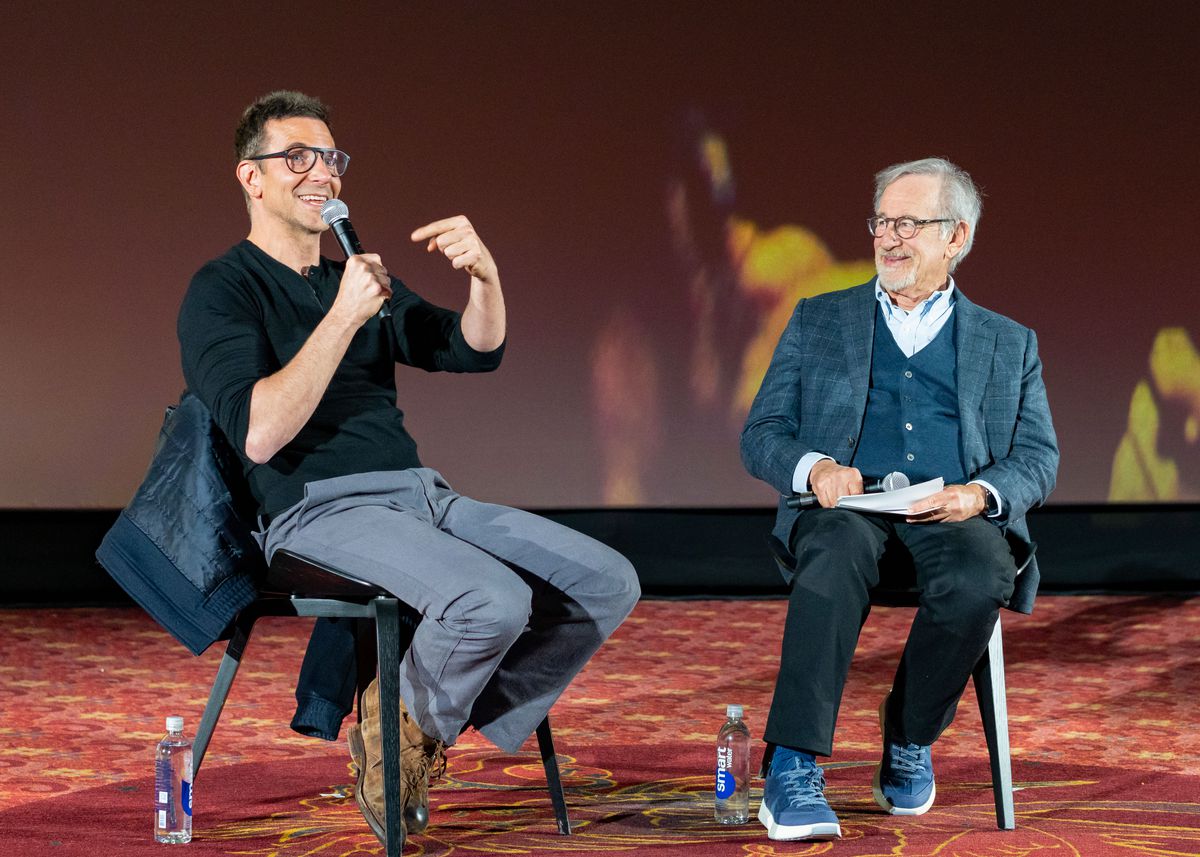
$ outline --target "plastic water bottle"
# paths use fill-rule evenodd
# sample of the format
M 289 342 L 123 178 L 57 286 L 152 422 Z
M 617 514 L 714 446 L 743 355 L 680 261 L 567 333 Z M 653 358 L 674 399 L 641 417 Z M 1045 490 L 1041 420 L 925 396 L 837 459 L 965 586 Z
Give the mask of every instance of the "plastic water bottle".
M 741 824 L 749 821 L 750 751 L 750 733 L 743 720 L 743 708 L 739 705 L 727 705 L 727 720 L 719 731 L 717 742 L 717 758 L 715 784 L 715 820 L 723 824 Z
M 167 733 L 157 745 L 155 761 L 155 810 L 154 833 L 156 842 L 172 844 L 182 844 L 190 842 L 192 835 L 192 777 L 193 755 L 191 740 L 183 735 L 184 719 L 178 716 L 167 716 L 166 721 Z

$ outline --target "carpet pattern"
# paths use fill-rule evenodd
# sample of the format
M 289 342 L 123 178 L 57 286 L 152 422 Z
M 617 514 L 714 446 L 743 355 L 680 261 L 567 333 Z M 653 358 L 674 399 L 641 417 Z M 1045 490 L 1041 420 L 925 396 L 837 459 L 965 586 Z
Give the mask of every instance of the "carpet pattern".
M 879 754 L 876 709 L 889 683 L 913 611 L 877 608 L 864 630 L 844 699 L 834 755 L 827 765 L 830 801 L 842 819 L 844 838 L 836 843 L 771 843 L 758 823 L 728 829 L 712 822 L 713 741 L 727 702 L 743 703 L 753 733 L 760 735 L 774 681 L 785 603 L 778 601 L 642 602 L 551 712 L 575 835 L 557 836 L 534 742 L 510 757 L 470 732 L 450 751 L 447 778 L 432 789 L 433 821 L 426 834 L 410 839 L 405 854 L 539 854 L 633 853 L 916 855 L 1200 855 L 1200 599 L 1121 597 L 1043 597 L 1033 617 L 1004 616 L 1018 830 L 996 831 L 985 747 L 972 694 L 965 695 L 956 722 L 933 750 L 940 792 L 934 809 L 920 818 L 892 818 L 875 808 L 869 784 Z M 150 835 L 152 754 L 165 714 L 184 714 L 193 733 L 220 656 L 219 646 L 195 659 L 136 609 L 0 611 L 0 839 L 16 854 L 162 854 Z M 293 687 L 309 625 L 305 620 L 266 619 L 255 632 L 196 787 L 195 853 L 335 857 L 382 852 L 354 805 L 345 747 L 289 732 Z

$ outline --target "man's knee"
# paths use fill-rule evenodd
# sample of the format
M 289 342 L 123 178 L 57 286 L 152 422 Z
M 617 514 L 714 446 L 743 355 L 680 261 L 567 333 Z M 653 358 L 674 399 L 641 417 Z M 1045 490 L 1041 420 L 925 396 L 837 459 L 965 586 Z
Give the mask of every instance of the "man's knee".
M 973 620 L 983 621 L 994 615 L 999 608 L 1004 607 L 1013 587 L 996 578 L 984 579 L 981 574 L 973 579 L 967 574 L 926 587 L 921 594 L 921 601 L 927 607 L 932 608 L 949 619 L 969 623 Z
M 927 597 L 943 601 L 967 615 L 987 615 L 998 606 L 1006 604 L 1012 593 L 1016 575 L 1015 562 L 1003 536 L 989 524 L 985 527 L 957 528 L 946 533 L 935 573 L 930 574 L 928 584 L 924 587 Z
M 452 626 L 458 626 L 462 632 L 478 638 L 489 638 L 515 640 L 527 627 L 532 611 L 530 590 L 523 582 L 510 574 L 498 585 L 482 585 L 465 592 L 452 602 L 442 621 Z
M 977 559 L 973 562 L 964 559 L 961 563 L 926 583 L 922 588 L 921 599 L 923 604 L 947 616 L 967 621 L 973 617 L 982 621 L 994 615 L 998 608 L 1003 607 L 1011 596 L 1014 584 L 1013 576 L 1005 573 L 1004 569 L 981 562 Z
M 631 612 L 640 597 L 641 592 L 639 579 L 636 570 L 627 558 L 607 546 L 600 546 L 604 549 L 592 554 L 587 571 L 568 592 L 570 598 L 585 604 L 590 615 L 597 617 L 603 615 L 618 616 L 621 620 Z
M 611 598 L 615 612 L 626 617 L 636 605 L 641 595 L 640 582 L 636 571 L 632 564 L 623 556 L 617 554 L 619 561 L 609 571 L 606 575 L 613 583 L 613 592 Z

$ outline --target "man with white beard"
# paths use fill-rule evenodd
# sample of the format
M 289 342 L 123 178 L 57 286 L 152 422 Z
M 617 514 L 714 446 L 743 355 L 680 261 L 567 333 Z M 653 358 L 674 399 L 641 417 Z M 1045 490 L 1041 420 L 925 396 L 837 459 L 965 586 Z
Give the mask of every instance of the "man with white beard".
M 914 568 L 921 599 L 892 687 L 880 705 L 883 752 L 873 780 L 876 802 L 890 814 L 917 815 L 927 811 L 936 797 L 930 746 L 951 722 L 970 673 L 985 649 L 1001 607 L 1030 613 L 1039 580 L 1024 515 L 1047 498 L 1056 480 L 1058 452 L 1033 331 L 967 300 L 950 275 L 972 246 L 981 209 L 981 196 L 968 174 L 944 159 L 932 158 L 890 166 L 877 175 L 873 215 L 868 219 L 878 276 L 865 285 L 801 300 L 781 338 L 740 438 L 743 462 L 750 473 L 774 486 L 782 495 L 774 535 L 796 561 L 777 682 L 765 733 L 769 768 L 759 815 L 771 839 L 826 839 L 840 837 L 840 824 L 824 796 L 825 779 L 815 757 L 829 755 L 845 680 L 884 552 L 899 552 Z M 914 483 L 941 476 L 945 487 L 894 516 L 835 508 L 839 497 L 864 492 L 864 476 L 878 478 L 899 470 Z M 794 492 L 812 492 L 818 506 L 802 512 L 783 502 Z

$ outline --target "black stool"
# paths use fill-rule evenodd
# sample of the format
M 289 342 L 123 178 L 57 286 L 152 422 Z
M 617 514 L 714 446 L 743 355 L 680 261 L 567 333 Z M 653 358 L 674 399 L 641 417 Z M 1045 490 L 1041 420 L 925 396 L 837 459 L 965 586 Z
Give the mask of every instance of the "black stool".
M 329 617 L 371 619 L 375 623 L 380 695 L 380 708 L 384 771 L 387 857 L 399 857 L 405 840 L 400 802 L 400 766 L 399 665 L 421 618 L 419 613 L 379 587 L 359 581 L 321 564 L 282 550 L 275 553 L 257 600 L 239 614 L 202 717 L 194 744 L 193 776 L 197 778 L 205 754 L 256 621 L 262 616 Z M 536 733 L 559 832 L 567 836 L 571 831 L 548 716 L 539 724 Z M 359 698 L 373 673 L 360 656 L 358 683 Z

